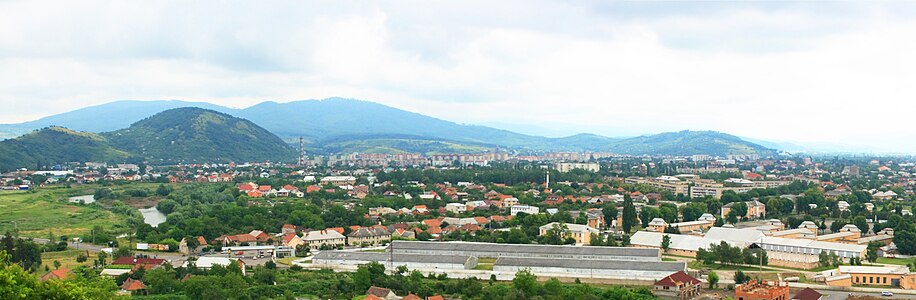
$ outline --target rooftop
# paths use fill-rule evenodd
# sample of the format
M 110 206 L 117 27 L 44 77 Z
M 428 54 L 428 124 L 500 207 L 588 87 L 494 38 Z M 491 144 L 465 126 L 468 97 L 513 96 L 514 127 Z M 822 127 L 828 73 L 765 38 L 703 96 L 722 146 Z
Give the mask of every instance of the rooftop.
M 640 261 L 602 260 L 562 259 L 523 258 L 511 257 L 500 257 L 494 264 L 494 266 L 537 267 L 549 267 L 579 269 L 625 270 L 656 271 L 665 271 L 674 272 L 686 270 L 686 262 Z
M 416 263 L 439 263 L 462 264 L 467 262 L 470 256 L 448 255 L 433 255 L 411 254 L 400 254 L 396 253 L 393 255 L 388 252 L 355 252 L 333 251 L 323 251 L 313 257 L 317 260 L 348 260 L 369 261 L 386 262 L 393 257 L 395 263 L 405 263 L 409 262 Z
M 659 257 L 659 250 L 653 249 L 622 247 L 601 247 L 595 246 L 583 247 L 563 245 L 562 246 L 548 245 L 510 244 L 483 243 L 471 242 L 433 242 L 411 241 L 402 241 L 398 240 L 391 243 L 393 248 L 397 250 L 413 250 L 442 251 L 447 252 L 452 251 L 475 252 L 523 253 L 556 254 L 591 256 L 612 256 Z

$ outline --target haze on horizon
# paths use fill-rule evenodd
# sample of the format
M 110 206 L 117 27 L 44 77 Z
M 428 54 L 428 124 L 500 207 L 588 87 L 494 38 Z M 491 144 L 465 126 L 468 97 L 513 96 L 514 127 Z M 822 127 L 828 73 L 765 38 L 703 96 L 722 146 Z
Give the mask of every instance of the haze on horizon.
M 245 2 L 22 2 L 0 1 L 0 123 L 16 123 L 121 99 L 202 101 L 239 108 L 262 102 L 340 97 L 367 100 L 455 122 L 487 125 L 532 134 L 556 136 L 588 132 L 612 137 L 683 130 L 716 130 L 748 138 L 809 144 L 850 145 L 871 151 L 916 153 L 916 134 L 909 117 L 916 108 L 916 38 L 916 2 L 681 2 L 669 1 L 626 2 L 492 1 L 446 2 L 414 1 L 384 2 L 271 2 L 269 6 Z

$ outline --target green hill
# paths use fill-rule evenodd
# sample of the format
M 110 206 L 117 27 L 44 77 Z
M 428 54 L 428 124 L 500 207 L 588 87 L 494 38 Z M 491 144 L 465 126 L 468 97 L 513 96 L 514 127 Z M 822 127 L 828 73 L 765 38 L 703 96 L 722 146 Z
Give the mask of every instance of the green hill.
M 250 121 L 207 109 L 187 107 L 167 110 L 137 122 L 128 128 L 102 134 L 109 139 L 114 146 L 143 157 L 152 163 L 252 161 L 268 160 L 283 161 L 294 161 L 296 156 L 295 151 L 275 135 Z
M 723 156 L 730 154 L 759 154 L 763 156 L 774 153 L 774 150 L 744 140 L 735 136 L 713 131 L 680 131 L 635 137 L 616 141 L 610 144 L 609 151 L 622 154 L 645 155 L 673 155 L 678 156 L 698 154 L 705 154 Z
M 95 133 L 79 132 L 61 127 L 48 127 L 19 137 L 0 142 L 0 171 L 7 171 L 18 168 L 27 168 L 32 169 L 38 166 L 50 166 L 70 162 L 84 162 L 88 161 L 107 162 L 115 162 L 122 161 L 128 158 L 128 153 L 112 147 L 107 139 Z

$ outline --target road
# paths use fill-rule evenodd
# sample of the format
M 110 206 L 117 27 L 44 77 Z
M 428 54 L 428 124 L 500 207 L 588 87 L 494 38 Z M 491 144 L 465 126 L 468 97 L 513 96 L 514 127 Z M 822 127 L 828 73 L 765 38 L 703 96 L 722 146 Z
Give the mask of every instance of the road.
M 187 257 L 178 253 L 161 252 L 132 251 L 136 254 L 141 254 L 153 258 L 160 258 L 165 259 L 173 263 L 173 265 L 179 265 L 185 261 Z M 78 243 L 68 242 L 68 247 L 74 249 L 83 250 L 87 250 L 90 252 L 101 252 L 103 248 L 108 248 L 110 247 L 86 243 Z M 42 238 L 32 238 L 33 241 L 37 243 L 46 244 L 50 242 L 48 239 Z M 1 239 L 4 235 L 0 235 Z
M 817 290 L 824 295 L 824 300 L 843 300 L 847 299 L 851 292 L 842 291 Z M 893 297 L 883 297 L 878 293 L 852 292 L 853 295 L 860 296 L 870 296 L 888 299 L 916 299 L 916 295 L 895 294 Z

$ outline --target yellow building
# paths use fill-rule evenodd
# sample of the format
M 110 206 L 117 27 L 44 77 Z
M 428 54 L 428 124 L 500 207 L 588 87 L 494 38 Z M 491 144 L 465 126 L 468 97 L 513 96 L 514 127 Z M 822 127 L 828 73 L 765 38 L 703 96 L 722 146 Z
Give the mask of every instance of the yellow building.
M 553 229 L 555 226 L 566 227 L 564 238 L 574 238 L 577 245 L 586 245 L 590 244 L 591 234 L 599 234 L 599 230 L 586 225 L 567 223 L 561 223 L 554 222 L 541 226 L 539 229 L 539 235 L 542 236 L 547 235 L 549 231 Z

